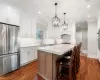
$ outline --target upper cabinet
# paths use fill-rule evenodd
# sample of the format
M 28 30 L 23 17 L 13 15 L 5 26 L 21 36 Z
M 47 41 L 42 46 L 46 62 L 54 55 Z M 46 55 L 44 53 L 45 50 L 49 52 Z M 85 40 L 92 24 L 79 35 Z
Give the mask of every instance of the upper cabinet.
M 6 24 L 7 16 L 8 16 L 7 11 L 7 6 L 3 5 L 5 4 L 0 4 L 0 22 L 5 22 Z
M 20 16 L 19 11 L 11 7 L 7 7 L 8 17 L 7 16 L 8 22 L 8 23 L 16 25 L 19 25 L 19 18 Z
M 36 36 L 36 18 L 32 16 L 31 16 L 27 13 L 26 13 L 21 10 L 16 9 L 15 7 L 9 6 L 6 4 L 0 3 L 0 22 L 11 24 L 20 26 L 20 37 L 29 38 L 34 38 L 35 40 Z
M 5 5 L 7 4 L 1 4 L 0 2 L 0 22 L 9 23 L 10 24 L 19 25 L 19 19 L 20 15 L 18 11 L 12 7 Z
M 20 37 L 25 38 L 34 38 L 35 40 L 36 36 L 36 20 L 28 15 L 22 12 L 20 16 L 20 27 L 21 25 L 20 30 Z
M 21 14 L 20 21 L 20 27 L 21 25 L 20 30 L 20 35 L 21 37 L 25 37 L 30 38 L 31 36 L 31 20 L 28 18 L 29 17 L 24 14 Z

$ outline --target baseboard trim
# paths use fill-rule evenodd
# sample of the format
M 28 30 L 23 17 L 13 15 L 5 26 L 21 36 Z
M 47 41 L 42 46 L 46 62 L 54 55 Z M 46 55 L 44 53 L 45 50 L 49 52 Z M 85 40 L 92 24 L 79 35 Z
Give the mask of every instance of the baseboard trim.
M 91 58 L 98 59 L 96 55 L 87 55 L 88 58 Z
M 20 65 L 21 67 L 33 62 L 37 60 L 37 59 L 33 60 L 32 60 L 28 62 L 24 63 Z
M 82 50 L 82 53 L 87 54 L 88 54 L 88 50 Z

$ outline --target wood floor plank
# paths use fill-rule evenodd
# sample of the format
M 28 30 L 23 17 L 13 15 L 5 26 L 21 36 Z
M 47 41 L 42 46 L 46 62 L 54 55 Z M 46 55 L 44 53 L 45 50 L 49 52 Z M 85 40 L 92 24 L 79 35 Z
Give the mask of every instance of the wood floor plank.
M 87 58 L 86 56 L 81 56 L 80 62 L 81 62 L 79 71 L 77 75 L 76 80 L 100 80 L 100 63 L 99 65 L 98 60 L 94 59 Z M 27 65 L 20 68 L 20 69 L 5 75 L 0 77 L 0 80 L 43 80 L 45 79 L 41 79 L 43 78 L 38 75 L 37 74 L 37 69 L 38 71 L 37 66 L 37 61 L 36 61 L 34 62 L 33 62 Z

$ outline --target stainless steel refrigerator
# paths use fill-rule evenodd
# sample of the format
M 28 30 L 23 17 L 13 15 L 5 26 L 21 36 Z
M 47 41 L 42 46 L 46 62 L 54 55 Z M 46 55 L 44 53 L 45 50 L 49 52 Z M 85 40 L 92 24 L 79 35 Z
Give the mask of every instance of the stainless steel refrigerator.
M 98 33 L 98 49 L 100 52 L 100 30 L 99 28 L 97 35 Z
M 19 26 L 9 24 L 3 23 L 0 22 L 0 75 L 3 75 L 7 73 L 17 69 L 20 68 L 20 54 L 19 39 Z

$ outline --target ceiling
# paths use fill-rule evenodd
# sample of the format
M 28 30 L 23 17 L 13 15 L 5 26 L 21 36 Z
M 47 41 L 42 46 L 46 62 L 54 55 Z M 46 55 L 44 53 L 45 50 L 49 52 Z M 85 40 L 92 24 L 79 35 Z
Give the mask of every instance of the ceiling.
M 47 21 L 48 17 L 50 20 L 53 16 L 54 18 L 54 11 L 55 13 L 54 8 L 55 10 L 54 3 L 57 2 L 58 2 L 58 16 L 61 20 L 62 22 L 63 20 L 63 13 L 65 12 L 67 13 L 66 17 L 66 21 L 70 22 L 71 20 L 74 21 L 78 22 L 81 21 L 95 20 L 97 18 L 99 10 L 100 10 L 100 0 L 2 0 L 0 1 L 4 1 L 18 7 L 19 8 L 20 8 L 25 11 L 29 12 L 31 14 L 35 14 L 37 15 L 39 20 L 42 21 Z M 90 8 L 87 8 L 88 5 L 90 5 Z M 39 10 L 42 13 L 38 14 Z
M 76 23 L 76 30 L 79 31 L 83 29 L 89 30 L 88 29 L 88 23 L 86 21 L 82 22 Z

